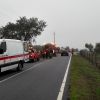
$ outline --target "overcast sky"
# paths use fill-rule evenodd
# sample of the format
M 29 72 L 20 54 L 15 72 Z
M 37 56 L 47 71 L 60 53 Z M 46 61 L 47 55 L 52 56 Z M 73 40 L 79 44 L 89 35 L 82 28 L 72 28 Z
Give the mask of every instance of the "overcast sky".
M 43 21 L 47 22 L 47 26 L 44 30 L 40 36 L 37 36 L 36 41 L 37 41 L 35 45 L 43 45 L 45 41 L 46 42 L 50 42 L 54 41 L 54 31 L 55 33 L 55 39 L 56 45 L 60 47 L 64 47 L 68 46 L 71 48 L 85 49 L 85 43 L 90 43 L 95 46 L 96 43 L 100 42 L 100 0 L 0 0 L 0 27 L 3 26 L 4 26 L 9 22 L 16 22 L 17 18 L 18 20 L 21 15 L 21 17 L 26 16 L 26 18 L 29 18 L 36 17 L 40 20 L 45 20 Z

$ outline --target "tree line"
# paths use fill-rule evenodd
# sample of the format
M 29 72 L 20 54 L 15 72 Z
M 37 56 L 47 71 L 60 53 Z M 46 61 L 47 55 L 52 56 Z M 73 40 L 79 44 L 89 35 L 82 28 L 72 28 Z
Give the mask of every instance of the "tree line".
M 96 43 L 95 47 L 90 43 L 91 44 L 86 43 L 85 45 L 86 49 L 87 47 L 89 51 L 92 52 L 100 53 L 100 43 Z

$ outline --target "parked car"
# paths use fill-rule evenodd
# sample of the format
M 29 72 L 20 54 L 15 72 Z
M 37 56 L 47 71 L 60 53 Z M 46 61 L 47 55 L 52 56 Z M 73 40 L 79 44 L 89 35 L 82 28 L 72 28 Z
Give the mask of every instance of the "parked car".
M 61 52 L 61 56 L 68 56 L 68 51 L 66 50 L 62 50 Z
M 39 61 L 40 60 L 40 56 L 38 52 L 34 49 L 30 49 L 32 50 L 29 50 L 29 61 L 37 61 L 35 60 Z

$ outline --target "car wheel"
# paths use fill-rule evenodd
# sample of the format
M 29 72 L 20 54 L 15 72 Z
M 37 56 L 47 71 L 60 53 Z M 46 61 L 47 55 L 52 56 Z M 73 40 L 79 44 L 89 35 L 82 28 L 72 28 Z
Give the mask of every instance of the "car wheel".
M 24 63 L 20 62 L 18 64 L 17 70 L 20 71 L 22 70 L 23 64 Z

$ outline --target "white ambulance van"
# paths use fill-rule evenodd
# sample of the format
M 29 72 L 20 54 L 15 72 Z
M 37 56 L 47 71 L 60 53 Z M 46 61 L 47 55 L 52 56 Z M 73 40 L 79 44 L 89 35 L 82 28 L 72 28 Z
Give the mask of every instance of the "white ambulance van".
M 24 61 L 24 53 L 23 42 L 19 40 L 9 39 L 0 39 L 0 72 L 2 72 L 12 69 L 16 68 L 17 70 L 21 71 L 23 67 Z

